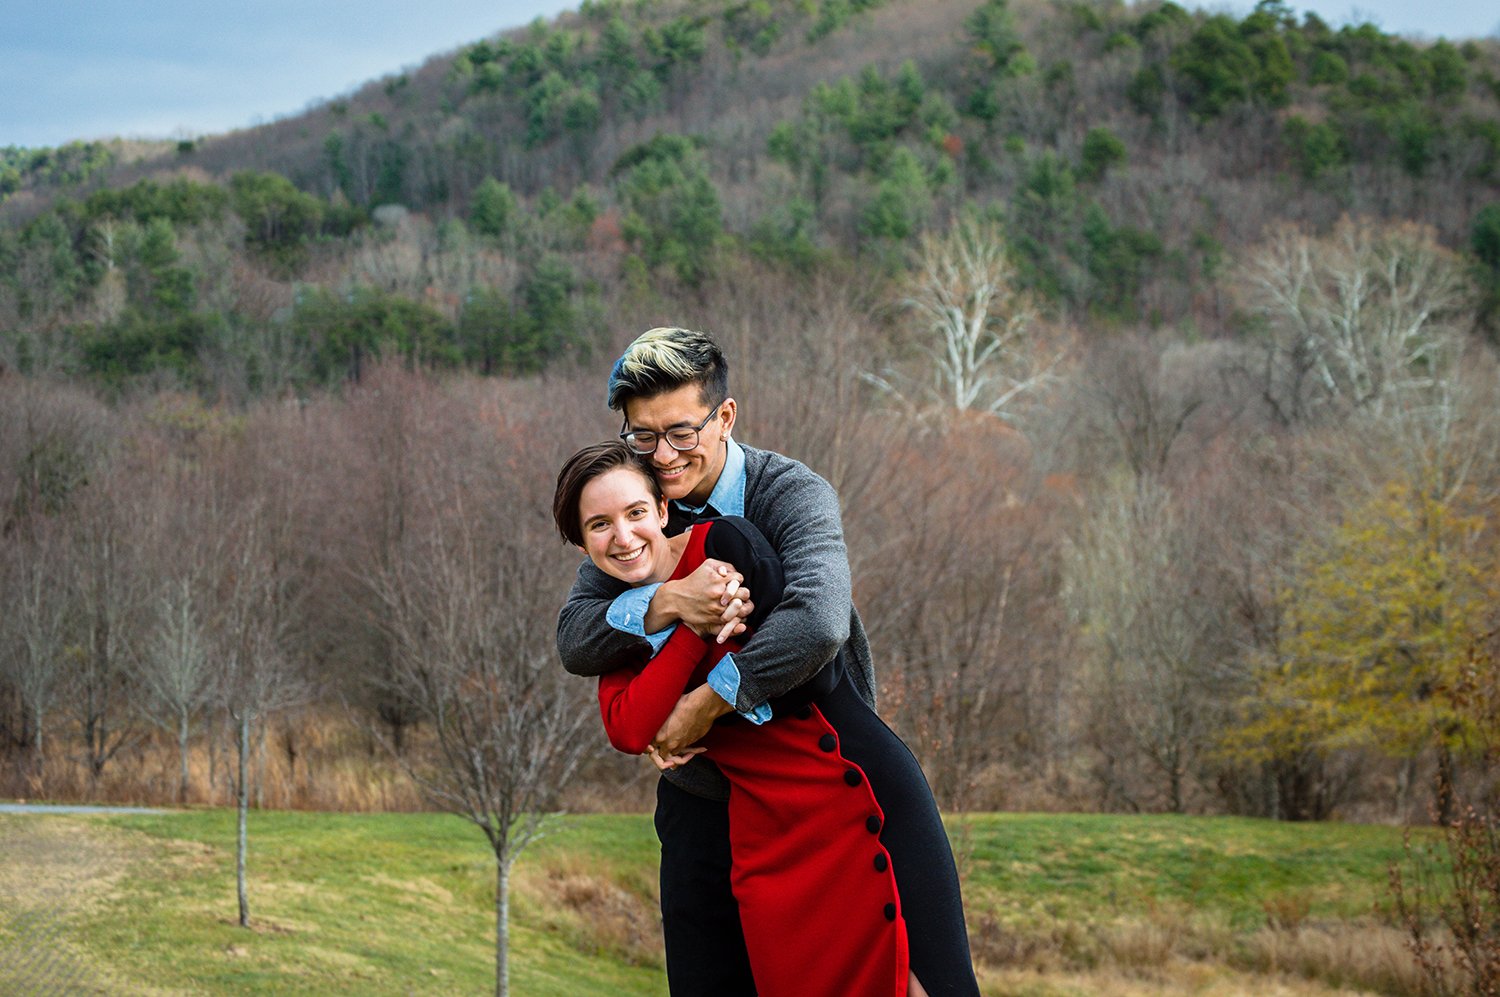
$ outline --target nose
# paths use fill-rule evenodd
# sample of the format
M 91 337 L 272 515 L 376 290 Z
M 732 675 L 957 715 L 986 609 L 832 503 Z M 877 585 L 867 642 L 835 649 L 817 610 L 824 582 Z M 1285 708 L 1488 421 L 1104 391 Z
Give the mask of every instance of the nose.
M 678 452 L 668 443 L 666 434 L 659 435 L 652 456 L 653 461 L 661 465 L 669 465 L 676 459 Z M 665 456 L 662 455 L 665 450 Z

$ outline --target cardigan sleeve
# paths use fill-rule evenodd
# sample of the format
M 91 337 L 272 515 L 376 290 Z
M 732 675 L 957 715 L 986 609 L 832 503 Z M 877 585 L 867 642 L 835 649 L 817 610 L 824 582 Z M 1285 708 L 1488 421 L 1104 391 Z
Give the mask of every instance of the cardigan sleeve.
M 851 635 L 852 585 L 838 499 L 831 485 L 801 463 L 772 453 L 746 492 L 746 518 L 764 534 L 779 559 L 784 578 L 781 597 L 744 649 L 733 656 L 741 680 L 734 709 L 744 713 L 807 682 L 836 655 Z
M 643 638 L 611 626 L 606 615 L 614 599 L 629 588 L 624 583 L 612 578 L 585 559 L 580 565 L 567 599 L 558 616 L 556 642 L 559 656 L 566 671 L 575 675 L 591 677 L 634 665 L 652 650 L 651 644 Z

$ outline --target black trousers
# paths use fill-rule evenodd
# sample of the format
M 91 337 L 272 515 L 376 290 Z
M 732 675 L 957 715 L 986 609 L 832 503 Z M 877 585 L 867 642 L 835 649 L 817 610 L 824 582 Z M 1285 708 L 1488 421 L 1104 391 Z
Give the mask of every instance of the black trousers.
M 756 993 L 736 902 L 730 886 L 731 858 L 727 802 L 710 800 L 682 790 L 665 779 L 658 780 L 655 826 L 661 845 L 660 887 L 668 981 L 671 997 L 753 997 Z

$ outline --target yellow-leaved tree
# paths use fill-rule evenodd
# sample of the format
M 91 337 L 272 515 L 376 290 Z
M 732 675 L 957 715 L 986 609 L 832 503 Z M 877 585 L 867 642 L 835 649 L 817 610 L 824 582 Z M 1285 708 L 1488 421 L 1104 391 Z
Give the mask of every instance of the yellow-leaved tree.
M 1245 722 L 1226 734 L 1226 748 L 1239 757 L 1267 761 L 1348 748 L 1369 748 L 1394 758 L 1412 760 L 1429 748 L 1436 749 L 1442 778 L 1450 785 L 1453 755 L 1465 741 L 1465 720 L 1438 691 L 1452 684 L 1487 628 L 1488 615 L 1500 593 L 1491 523 L 1466 492 L 1446 500 L 1406 484 L 1392 483 L 1372 498 L 1354 506 L 1328 538 L 1304 546 L 1297 576 L 1281 595 L 1286 637 L 1259 671 L 1256 692 L 1244 703 Z

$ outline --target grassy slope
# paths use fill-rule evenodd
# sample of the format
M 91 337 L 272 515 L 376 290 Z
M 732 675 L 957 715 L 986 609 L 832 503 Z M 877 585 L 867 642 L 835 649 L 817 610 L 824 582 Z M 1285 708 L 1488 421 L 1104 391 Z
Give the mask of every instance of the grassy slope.
M 960 854 L 967 856 L 966 884 L 971 906 L 995 912 L 1004 923 L 1024 932 L 1048 920 L 1093 921 L 1175 907 L 1246 930 L 1265 923 L 1268 912 L 1304 907 L 1309 918 L 1342 920 L 1369 915 L 1387 905 L 1387 869 L 1402 856 L 1401 832 L 1391 827 L 1337 824 L 1296 824 L 1223 817 L 1084 815 L 989 815 L 964 819 L 954 826 Z
M 205 809 L 156 817 L 108 818 L 115 846 L 131 856 L 128 872 L 102 901 L 70 915 L 67 930 L 119 993 L 274 993 L 481 993 L 492 987 L 492 864 L 479 831 L 449 816 L 252 813 L 250 875 L 252 932 L 234 925 L 233 814 Z M 1385 905 L 1387 865 L 1402 854 L 1399 829 L 1348 825 L 1290 825 L 1230 818 L 980 814 L 954 822 L 977 956 L 1013 950 L 995 937 L 1056 937 L 1060 926 L 1083 933 L 1169 914 L 1246 933 L 1265 925 L 1268 913 L 1293 911 L 1311 921 L 1359 920 Z M 665 994 L 654 915 L 655 841 L 648 817 L 627 815 L 575 817 L 524 855 L 515 887 L 512 975 L 514 992 L 522 995 Z

